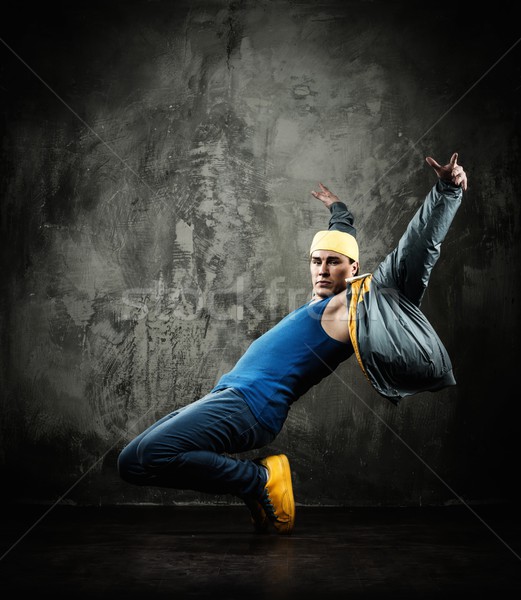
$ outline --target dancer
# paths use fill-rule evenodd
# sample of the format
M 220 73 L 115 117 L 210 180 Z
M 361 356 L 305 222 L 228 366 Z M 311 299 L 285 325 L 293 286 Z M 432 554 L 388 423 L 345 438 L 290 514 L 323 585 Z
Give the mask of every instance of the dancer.
M 440 339 L 419 308 L 443 241 L 467 188 L 467 177 L 455 153 L 444 167 L 429 156 L 425 161 L 435 170 L 437 180 L 394 249 L 372 273 L 359 274 L 359 252 L 353 216 L 344 203 L 323 184 L 311 194 L 331 211 L 328 229 L 316 233 L 310 247 L 310 269 L 313 291 L 311 300 L 287 315 L 271 329 L 254 341 L 230 371 L 223 375 L 207 395 L 165 416 L 140 434 L 123 449 L 118 458 L 119 475 L 131 484 L 191 490 L 214 494 L 229 494 L 242 499 L 249 508 L 255 532 L 267 532 L 272 528 L 280 534 L 291 534 L 295 521 L 295 506 L 290 465 L 285 454 L 246 459 L 236 455 L 269 445 L 281 430 L 293 403 L 354 354 L 369 382 L 381 395 L 397 405 L 402 398 L 424 391 L 434 391 L 455 384 L 450 358 Z

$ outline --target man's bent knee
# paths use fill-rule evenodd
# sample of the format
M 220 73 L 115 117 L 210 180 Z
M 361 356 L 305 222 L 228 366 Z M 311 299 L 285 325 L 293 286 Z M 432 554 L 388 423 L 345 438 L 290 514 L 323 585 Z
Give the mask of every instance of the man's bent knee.
M 125 447 L 120 453 L 117 460 L 117 467 L 120 478 L 129 483 L 137 485 L 146 485 L 148 482 L 148 474 L 141 464 L 137 459 L 135 452 L 130 451 L 129 447 Z

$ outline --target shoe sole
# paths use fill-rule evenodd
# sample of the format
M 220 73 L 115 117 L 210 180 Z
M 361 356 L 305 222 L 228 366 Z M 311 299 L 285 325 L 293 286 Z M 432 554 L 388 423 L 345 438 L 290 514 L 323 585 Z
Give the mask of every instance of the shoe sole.
M 260 505 L 254 507 L 250 507 L 251 522 L 253 526 L 255 532 L 262 534 L 267 533 L 269 529 L 269 524 L 270 522 L 264 511 Z

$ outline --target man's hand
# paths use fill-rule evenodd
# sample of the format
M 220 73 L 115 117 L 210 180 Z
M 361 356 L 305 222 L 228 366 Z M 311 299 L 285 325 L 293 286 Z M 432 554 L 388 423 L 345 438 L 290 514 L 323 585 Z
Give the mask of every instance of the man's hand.
M 340 201 L 338 197 L 335 195 L 327 188 L 321 183 L 319 183 L 319 188 L 320 186 L 321 191 L 317 192 L 318 191 L 311 191 L 311 194 L 316 198 L 322 202 L 325 206 L 329 208 L 333 203 Z
M 426 157 L 426 162 L 433 168 L 440 179 L 450 182 L 455 185 L 461 187 L 465 192 L 467 189 L 467 177 L 463 167 L 457 164 L 458 154 L 454 153 L 451 158 L 449 163 L 443 167 L 431 157 Z

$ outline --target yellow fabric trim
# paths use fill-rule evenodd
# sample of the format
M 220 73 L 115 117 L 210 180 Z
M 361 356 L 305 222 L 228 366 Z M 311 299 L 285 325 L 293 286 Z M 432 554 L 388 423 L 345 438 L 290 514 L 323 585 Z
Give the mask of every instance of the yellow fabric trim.
M 352 343 L 357 360 L 365 376 L 369 381 L 369 378 L 362 361 L 359 349 L 356 332 L 357 322 L 357 304 L 363 300 L 363 295 L 369 291 L 372 275 L 367 275 L 369 276 L 353 281 L 351 284 L 351 298 L 348 315 L 348 326 L 351 343 Z
M 310 250 L 310 254 L 317 250 L 328 250 L 340 253 L 356 261 L 359 261 L 359 248 L 355 237 L 346 232 L 335 230 L 324 230 L 316 233 L 313 239 Z

